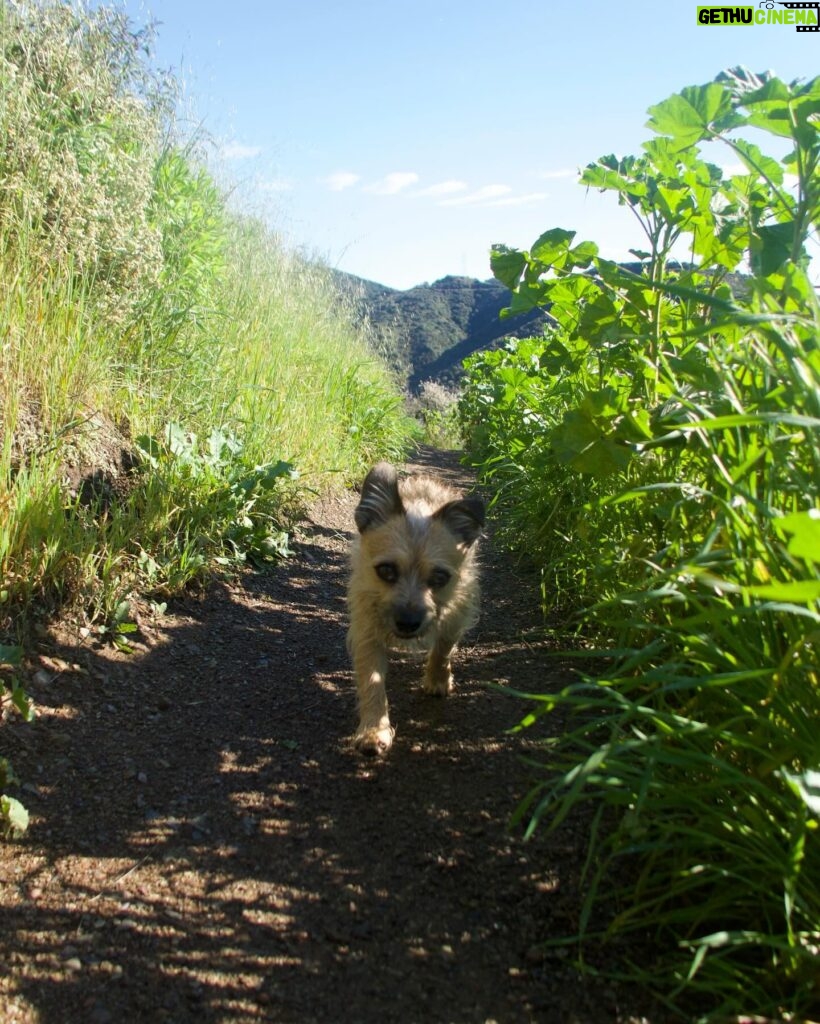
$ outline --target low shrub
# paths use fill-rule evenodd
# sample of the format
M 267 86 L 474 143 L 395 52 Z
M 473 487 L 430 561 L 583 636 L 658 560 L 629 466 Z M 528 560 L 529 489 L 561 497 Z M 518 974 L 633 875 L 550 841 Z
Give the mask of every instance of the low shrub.
M 606 156 L 585 169 L 581 183 L 614 192 L 635 214 L 645 236 L 633 267 L 617 266 L 563 228 L 547 231 L 528 252 L 495 247 L 493 272 L 513 289 L 512 311 L 547 305 L 558 326 L 545 336 L 472 358 L 460 411 L 473 459 L 511 524 L 509 540 L 526 549 L 543 573 L 545 606 L 554 612 L 583 599 L 573 625 L 585 639 L 577 654 L 595 660 L 558 694 L 534 695 L 523 729 L 560 707 L 569 715 L 560 735 L 544 744 L 543 778 L 517 812 L 529 830 L 555 826 L 581 802 L 591 805 L 592 823 L 584 875 L 585 903 L 576 938 L 582 942 L 628 935 L 652 936 L 656 955 L 647 965 L 620 965 L 683 1020 L 804 1019 L 820 1006 L 820 798 L 818 637 L 820 632 L 820 305 L 807 275 L 807 240 L 820 221 L 820 81 L 790 84 L 737 69 L 704 86 L 688 88 L 649 110 L 654 137 L 639 158 Z M 792 150 L 778 161 L 738 135 L 751 127 L 789 140 Z M 726 144 L 745 171 L 728 175 L 698 155 L 700 142 Z M 687 262 L 672 259 L 686 241 Z

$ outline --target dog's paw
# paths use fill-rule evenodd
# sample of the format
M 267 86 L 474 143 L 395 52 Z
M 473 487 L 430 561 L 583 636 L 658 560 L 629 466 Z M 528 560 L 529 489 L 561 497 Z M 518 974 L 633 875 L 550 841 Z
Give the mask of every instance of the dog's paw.
M 449 695 L 454 690 L 454 682 L 452 674 L 448 669 L 442 671 L 432 672 L 428 670 L 425 676 L 423 688 L 425 693 L 436 696 L 443 697 Z
M 384 727 L 372 727 L 359 731 L 354 738 L 354 747 L 361 753 L 372 756 L 382 757 L 386 755 L 392 745 L 395 731 L 392 727 L 388 726 Z

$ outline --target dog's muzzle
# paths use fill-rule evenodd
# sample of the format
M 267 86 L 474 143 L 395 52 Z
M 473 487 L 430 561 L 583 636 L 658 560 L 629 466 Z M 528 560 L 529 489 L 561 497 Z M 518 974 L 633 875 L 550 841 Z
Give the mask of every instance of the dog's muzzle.
M 426 628 L 429 623 L 429 619 L 426 610 L 422 609 L 404 608 L 396 611 L 394 615 L 393 626 L 396 635 L 403 639 L 410 639 L 419 636 Z

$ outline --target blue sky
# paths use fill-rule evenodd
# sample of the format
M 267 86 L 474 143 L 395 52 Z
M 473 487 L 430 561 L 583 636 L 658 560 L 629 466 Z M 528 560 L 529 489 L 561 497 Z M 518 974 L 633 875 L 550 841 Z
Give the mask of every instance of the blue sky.
M 634 154 L 648 136 L 646 108 L 687 85 L 706 83 L 725 67 L 743 64 L 755 71 L 771 69 L 787 80 L 820 74 L 820 33 L 798 33 L 793 26 L 701 27 L 696 24 L 697 0 L 610 2 L 537 0 L 516 4 L 482 0 L 234 0 L 127 0 L 126 8 L 137 25 L 158 20 L 157 63 L 175 68 L 184 82 L 186 118 L 201 124 L 214 141 L 214 167 L 221 179 L 234 186 L 234 203 L 265 217 L 288 242 L 343 270 L 402 289 L 452 273 L 489 278 L 488 251 L 494 242 L 526 248 L 547 228 L 564 227 L 598 243 L 605 256 L 620 258 L 641 242 L 634 223 L 613 197 L 588 192 L 577 184 L 577 169 L 605 153 Z

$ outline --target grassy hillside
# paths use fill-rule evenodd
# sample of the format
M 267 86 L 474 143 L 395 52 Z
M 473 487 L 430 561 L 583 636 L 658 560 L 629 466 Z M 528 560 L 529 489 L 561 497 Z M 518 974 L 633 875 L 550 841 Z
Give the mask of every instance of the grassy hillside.
M 456 382 L 462 375 L 461 361 L 478 350 L 496 347 L 509 337 L 526 337 L 539 332 L 549 318 L 542 310 L 535 310 L 513 320 L 501 321 L 499 314 L 510 302 L 510 290 L 495 280 L 481 281 L 472 278 L 448 276 L 431 284 L 423 284 L 402 292 L 346 275 L 340 275 L 340 279 L 370 325 L 386 358 L 414 393 L 423 381 L 432 379 L 446 385 Z
M 274 558 L 285 546 L 286 504 L 294 500 L 295 477 L 314 489 L 353 475 L 376 456 L 400 452 L 406 437 L 399 396 L 386 367 L 374 356 L 354 310 L 327 271 L 288 253 L 262 224 L 230 215 L 192 140 L 181 137 L 173 120 L 176 83 L 151 71 L 145 35 L 134 33 L 123 13 L 111 7 L 88 11 L 76 4 L 0 1 L 0 508 L 0 645 L 0 662 L 34 618 L 67 601 L 95 628 L 111 629 L 128 617 L 128 600 L 137 590 L 166 594 L 219 561 Z

